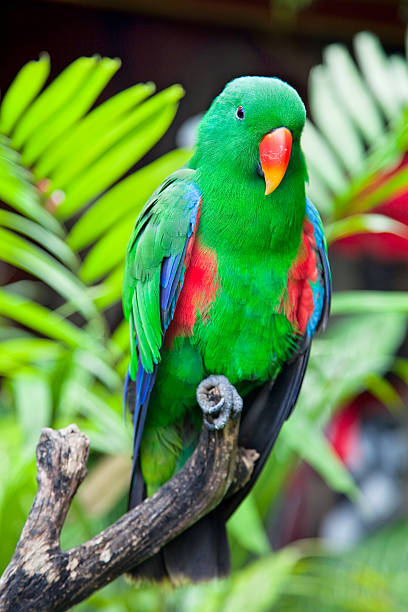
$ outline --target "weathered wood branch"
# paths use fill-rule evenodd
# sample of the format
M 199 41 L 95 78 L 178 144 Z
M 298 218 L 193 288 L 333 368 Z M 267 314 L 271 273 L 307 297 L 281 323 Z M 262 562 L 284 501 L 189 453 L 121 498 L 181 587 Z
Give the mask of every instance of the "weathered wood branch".
M 208 401 L 205 410 L 198 396 L 205 417 L 198 446 L 184 467 L 153 496 L 126 514 L 112 525 L 87 542 L 69 551 L 60 549 L 60 533 L 76 490 L 86 476 L 86 465 L 89 449 L 89 439 L 73 425 L 61 430 L 44 429 L 37 447 L 38 490 L 31 510 L 12 559 L 0 581 L 0 611 L 66 610 L 150 556 L 212 509 L 228 494 L 242 487 L 249 479 L 257 456 L 257 452 L 238 448 L 237 443 L 239 420 L 232 408 L 233 418 L 229 418 L 223 429 L 209 429 L 215 412 L 206 418 Z M 222 405 L 219 389 L 209 389 L 209 403 Z

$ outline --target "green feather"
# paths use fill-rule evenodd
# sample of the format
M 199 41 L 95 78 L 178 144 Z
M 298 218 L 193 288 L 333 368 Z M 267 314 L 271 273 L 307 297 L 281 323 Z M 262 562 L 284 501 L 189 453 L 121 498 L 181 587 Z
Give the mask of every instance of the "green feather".
M 142 323 L 139 311 L 136 291 L 133 295 L 132 305 L 133 309 L 132 313 L 135 326 L 135 331 L 137 336 L 138 342 L 138 346 L 144 369 L 150 373 L 153 371 L 153 361 L 151 353 L 149 349 L 150 347 L 149 343 L 147 339 L 145 330 Z

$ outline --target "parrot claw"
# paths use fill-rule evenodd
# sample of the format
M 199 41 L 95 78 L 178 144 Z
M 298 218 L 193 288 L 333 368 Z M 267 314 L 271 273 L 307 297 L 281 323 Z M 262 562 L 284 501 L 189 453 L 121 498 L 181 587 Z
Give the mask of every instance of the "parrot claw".
M 233 419 L 238 417 L 242 410 L 243 402 L 241 397 L 225 376 L 219 375 L 212 375 L 201 382 L 197 389 L 197 400 L 202 410 L 205 424 L 208 429 L 213 430 L 219 430 L 224 428 L 232 414 Z

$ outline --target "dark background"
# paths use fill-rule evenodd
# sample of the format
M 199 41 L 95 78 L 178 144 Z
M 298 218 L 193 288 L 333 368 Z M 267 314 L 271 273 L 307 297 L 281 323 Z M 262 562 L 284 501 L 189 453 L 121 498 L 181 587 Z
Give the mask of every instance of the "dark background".
M 106 97 L 139 81 L 154 80 L 159 90 L 177 81 L 185 87 L 186 94 L 174 123 L 164 138 L 153 150 L 149 157 L 154 158 L 174 147 L 176 131 L 185 119 L 205 109 L 228 80 L 246 74 L 278 76 L 295 86 L 307 104 L 307 78 L 310 68 L 320 62 L 323 47 L 333 41 L 341 41 L 349 45 L 354 33 L 366 28 L 377 33 L 388 51 L 403 50 L 405 19 L 408 11 L 406 2 L 380 0 L 374 1 L 321 0 L 312 2 L 305 0 L 282 0 L 270 3 L 265 0 L 179 0 L 167 1 L 113 0 L 79 0 L 75 3 L 26 1 L 17 0 L 2 7 L 2 22 L 0 28 L 0 88 L 3 93 L 20 67 L 43 51 L 50 53 L 52 65 L 51 77 L 57 74 L 77 56 L 97 54 L 122 58 L 123 65 L 102 95 Z

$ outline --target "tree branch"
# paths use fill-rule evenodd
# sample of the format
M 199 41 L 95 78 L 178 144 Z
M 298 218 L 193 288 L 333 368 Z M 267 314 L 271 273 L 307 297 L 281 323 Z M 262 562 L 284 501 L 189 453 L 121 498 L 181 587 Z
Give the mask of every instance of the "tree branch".
M 130 511 L 109 527 L 87 542 L 69 551 L 61 551 L 59 539 L 62 527 L 76 490 L 86 476 L 86 465 L 89 449 L 89 439 L 73 425 L 61 430 L 43 429 L 37 449 L 38 490 L 33 505 L 11 561 L 0 581 L 0 610 L 66 610 L 150 556 L 216 506 L 226 494 L 236 491 L 248 481 L 258 454 L 254 451 L 237 448 L 239 424 L 238 410 L 223 407 L 220 397 L 229 384 L 222 376 L 222 389 L 205 387 L 208 394 L 205 410 L 198 395 L 199 402 L 204 412 L 204 423 L 197 448 L 183 468 L 154 495 Z M 221 411 L 227 409 L 228 415 L 225 427 L 218 430 L 213 428 L 214 412 L 208 417 L 208 402 L 215 402 L 214 397 Z

